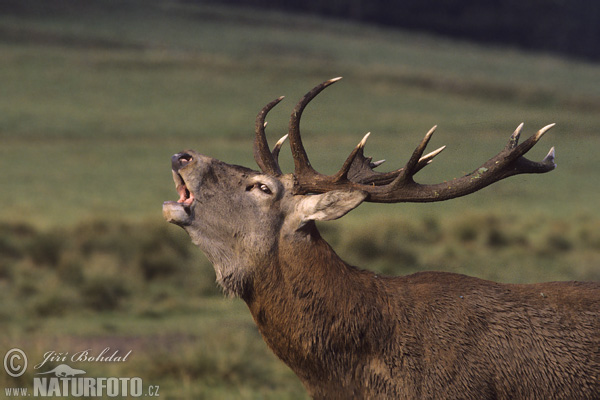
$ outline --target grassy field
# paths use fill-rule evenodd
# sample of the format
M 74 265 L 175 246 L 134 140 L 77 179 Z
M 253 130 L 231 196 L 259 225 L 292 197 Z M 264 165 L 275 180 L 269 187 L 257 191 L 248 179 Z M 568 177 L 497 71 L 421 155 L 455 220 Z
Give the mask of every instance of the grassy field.
M 50 350 L 74 352 L 85 348 L 134 350 L 128 363 L 89 367 L 94 376 L 141 376 L 147 384 L 160 384 L 163 399 L 225 398 L 305 398 L 300 382 L 267 350 L 241 300 L 223 299 L 215 285 L 212 268 L 183 232 L 162 222 L 161 202 L 176 198 L 170 171 L 170 155 L 188 147 L 224 161 L 253 167 L 252 150 L 254 115 L 269 101 L 283 94 L 287 99 L 270 113 L 268 133 L 273 142 L 284 133 L 293 104 L 316 83 L 340 75 L 345 78 L 318 97 L 304 113 L 303 134 L 312 163 L 321 171 L 333 173 L 366 132 L 373 132 L 365 152 L 377 159 L 388 159 L 381 169 L 401 167 L 430 126 L 440 125 L 430 147 L 449 146 L 418 178 L 423 182 L 441 181 L 468 173 L 502 149 L 517 124 L 525 122 L 524 136 L 551 122 L 558 123 L 531 152 L 531 158 L 541 159 L 552 145 L 557 148 L 558 169 L 548 174 L 514 177 L 468 197 L 437 204 L 364 205 L 341 220 L 321 225 L 325 235 L 345 260 L 392 275 L 432 269 L 454 271 L 506 282 L 600 279 L 600 188 L 598 184 L 600 135 L 600 66 L 545 56 L 327 20 L 180 2 L 102 0 L 90 3 L 63 1 L 60 8 L 39 0 L 34 6 L 0 13 L 0 188 L 0 350 L 22 347 L 34 361 Z M 19 381 L 0 373 L 0 388 L 31 384 L 32 367 Z M 292 171 L 288 150 L 282 152 L 283 168 Z

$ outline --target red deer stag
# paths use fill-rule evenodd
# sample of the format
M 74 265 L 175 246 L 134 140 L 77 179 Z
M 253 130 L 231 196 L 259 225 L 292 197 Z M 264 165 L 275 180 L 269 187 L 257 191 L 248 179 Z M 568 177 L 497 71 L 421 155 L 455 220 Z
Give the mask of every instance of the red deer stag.
M 339 78 L 322 83 L 305 95 L 292 112 L 288 134 L 295 167 L 294 174 L 282 174 L 277 157 L 284 138 L 270 151 L 265 135 L 265 116 L 282 98 L 267 104 L 257 116 L 254 155 L 261 172 L 219 161 L 190 150 L 172 156 L 172 170 L 180 200 L 165 202 L 162 211 L 167 221 L 183 227 L 214 265 L 217 280 L 226 293 L 240 297 L 246 302 L 263 338 L 272 351 L 296 373 L 314 399 L 600 399 L 600 283 L 558 282 L 531 284 L 502 284 L 453 273 L 426 272 L 400 277 L 385 277 L 346 264 L 321 237 L 314 222 L 340 218 L 363 202 L 391 203 L 441 201 L 469 194 L 517 173 L 545 173 L 555 168 L 553 148 L 541 162 L 533 162 L 523 157 L 553 125 L 548 125 L 518 145 L 520 125 L 502 151 L 468 175 L 438 184 L 418 184 L 413 177 L 444 148 L 422 155 L 434 129 L 426 135 L 403 168 L 387 173 L 374 172 L 375 164 L 363 154 L 366 137 L 358 144 L 336 174 L 327 177 L 313 169 L 301 141 L 299 123 L 303 110 L 314 97 Z

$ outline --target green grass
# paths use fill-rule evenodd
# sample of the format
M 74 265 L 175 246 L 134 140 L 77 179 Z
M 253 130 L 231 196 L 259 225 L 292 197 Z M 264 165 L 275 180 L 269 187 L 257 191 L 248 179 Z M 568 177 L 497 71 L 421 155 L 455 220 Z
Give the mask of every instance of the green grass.
M 373 132 L 365 151 L 376 159 L 388 159 L 381 169 L 401 167 L 430 126 L 440 125 L 430 147 L 449 146 L 417 179 L 432 183 L 468 173 L 503 148 L 514 128 L 524 120 L 526 136 L 552 121 L 558 123 L 531 152 L 531 158 L 542 159 L 552 145 L 557 149 L 558 168 L 549 174 L 514 177 L 465 198 L 434 204 L 363 205 L 341 220 L 321 225 L 325 235 L 344 260 L 391 275 L 438 268 L 506 282 L 529 282 L 558 279 L 600 280 L 600 224 L 598 172 L 600 88 L 600 66 L 592 64 L 340 22 L 271 12 L 171 2 L 102 0 L 90 3 L 63 1 L 61 9 L 40 0 L 26 12 L 0 14 L 0 189 L 0 350 L 24 346 L 34 359 L 50 349 L 73 351 L 86 344 L 95 348 L 121 345 L 135 348 L 135 359 L 112 372 L 160 383 L 164 398 L 304 398 L 300 382 L 265 348 L 242 301 L 222 299 L 215 286 L 212 268 L 183 232 L 161 220 L 162 201 L 176 198 L 170 171 L 170 155 L 188 147 L 224 161 L 252 167 L 253 118 L 265 103 L 283 94 L 287 99 L 269 114 L 268 134 L 272 143 L 287 131 L 287 120 L 295 102 L 316 83 L 340 75 L 345 78 L 315 99 L 305 112 L 301 130 L 313 165 L 332 174 L 366 132 Z M 282 150 L 283 168 L 291 172 L 290 151 Z M 0 387 L 15 383 L 4 374 Z
M 108 346 L 112 353 L 118 349 L 121 355 L 132 352 L 125 363 L 77 363 L 90 376 L 141 377 L 145 391 L 149 385 L 160 386 L 160 398 L 173 399 L 305 399 L 304 390 L 294 374 L 273 356 L 256 331 L 248 312 L 242 304 L 229 301 L 207 299 L 185 315 L 175 313 L 159 317 L 134 317 L 124 318 L 122 314 L 100 314 L 43 319 L 38 324 L 28 324 L 31 330 L 24 334 L 20 331 L 1 337 L 0 342 L 3 349 L 9 349 L 18 343 L 30 358 L 30 362 L 41 362 L 46 351 L 69 352 L 68 357 L 76 352 L 90 349 L 89 355 L 97 355 Z M 3 387 L 30 386 L 35 372 L 30 366 L 28 373 L 17 380 L 3 374 L 0 383 Z M 50 362 L 38 369 L 45 372 L 60 363 Z M 53 337 L 48 337 L 47 332 L 52 332 Z

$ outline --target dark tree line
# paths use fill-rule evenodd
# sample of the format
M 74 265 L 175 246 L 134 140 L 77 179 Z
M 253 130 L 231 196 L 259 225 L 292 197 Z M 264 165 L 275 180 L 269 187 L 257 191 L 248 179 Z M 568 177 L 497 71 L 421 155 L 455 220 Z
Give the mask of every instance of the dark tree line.
M 285 10 L 353 20 L 411 30 L 431 32 L 481 42 L 515 46 L 528 49 L 565 54 L 570 56 L 596 61 L 600 61 L 600 1 L 592 0 L 330 0 L 220 0 L 219 3 Z

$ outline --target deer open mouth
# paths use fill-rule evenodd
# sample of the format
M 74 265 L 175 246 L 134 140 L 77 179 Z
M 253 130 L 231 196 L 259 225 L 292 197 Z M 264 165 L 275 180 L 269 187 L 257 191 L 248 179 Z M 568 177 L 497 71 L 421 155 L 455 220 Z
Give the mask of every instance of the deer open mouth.
M 194 200 L 194 196 L 192 192 L 188 189 L 182 177 L 178 172 L 172 171 L 174 180 L 176 185 L 176 189 L 179 195 L 178 203 L 182 204 L 186 207 L 190 207 Z
M 183 177 L 180 173 L 181 168 L 185 167 L 192 160 L 192 156 L 186 153 L 177 153 L 172 158 L 172 173 L 176 188 L 179 197 L 177 201 L 167 201 L 163 203 L 163 217 L 169 222 L 177 224 L 182 226 L 190 223 L 193 212 L 191 207 L 195 199 L 195 198 L 192 192 L 188 187 Z
M 165 201 L 163 204 L 163 216 L 168 222 L 183 226 L 190 223 L 190 218 L 192 218 L 192 210 L 191 206 L 194 201 L 194 197 L 191 191 L 187 187 L 183 178 L 179 173 L 173 170 L 173 176 L 179 197 L 178 201 Z
M 187 153 L 178 153 L 173 156 L 171 160 L 172 164 L 172 171 L 173 177 L 179 197 L 177 202 L 183 205 L 187 211 L 193 202 L 194 200 L 194 196 L 187 186 L 181 174 L 179 173 L 180 169 L 184 167 L 189 164 L 192 160 L 192 156 Z

